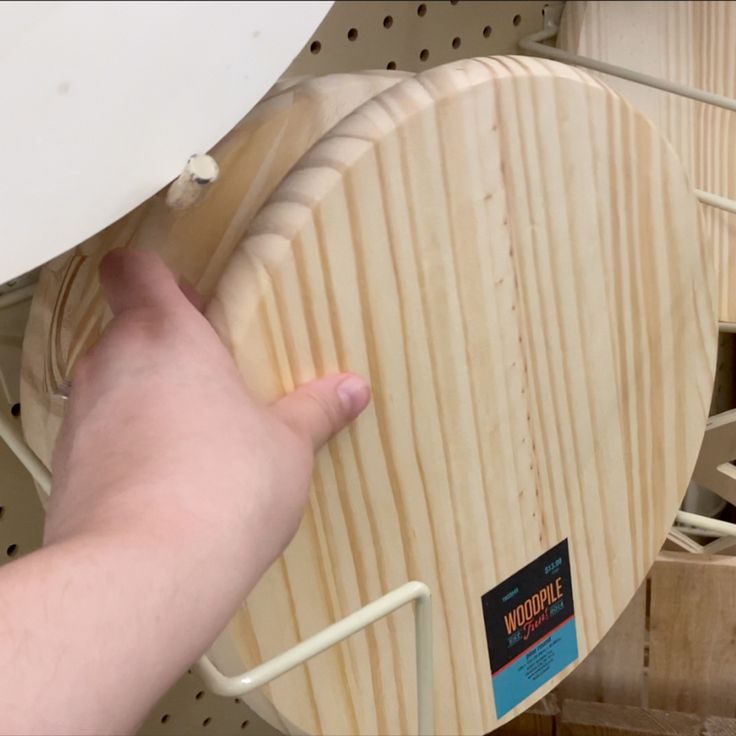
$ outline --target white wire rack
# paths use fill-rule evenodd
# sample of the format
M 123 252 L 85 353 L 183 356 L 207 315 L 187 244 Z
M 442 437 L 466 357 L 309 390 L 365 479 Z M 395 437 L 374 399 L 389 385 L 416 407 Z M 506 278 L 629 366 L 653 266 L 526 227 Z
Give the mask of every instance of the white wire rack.
M 431 593 L 429 587 L 424 583 L 413 581 L 401 586 L 330 626 L 276 657 L 247 672 L 231 677 L 224 676 L 206 656 L 199 660 L 200 673 L 210 689 L 220 695 L 232 697 L 242 696 L 262 686 L 409 603 L 414 602 L 417 686 L 418 732 L 421 736 L 430 736 L 433 732 L 433 651 Z
M 433 736 L 433 697 L 432 614 L 431 591 L 425 583 L 410 581 L 286 651 L 249 671 L 235 676 L 225 676 L 206 655 L 198 663 L 201 675 L 213 693 L 230 697 L 243 696 L 261 687 L 409 603 L 414 603 L 417 683 L 418 731 L 421 736 Z M 542 43 L 555 37 L 558 31 L 557 18 L 545 11 L 545 30 L 522 39 L 519 44 L 521 49 L 534 55 L 543 56 L 619 77 L 703 102 L 736 111 L 736 100 L 702 91 L 561 50 Z M 52 484 L 51 475 L 24 440 L 17 423 L 0 411 L 0 436 L 32 476 L 43 493 L 49 495 Z M 695 514 L 679 511 L 676 519 L 678 532 L 699 533 L 716 537 L 715 541 L 703 547 L 704 552 L 736 545 L 736 525 Z M 707 192 L 697 191 L 700 202 L 736 214 L 736 201 Z M 6 308 L 32 296 L 32 286 L 24 286 L 0 296 L 0 309 Z M 721 330 L 736 332 L 736 324 L 722 323 Z

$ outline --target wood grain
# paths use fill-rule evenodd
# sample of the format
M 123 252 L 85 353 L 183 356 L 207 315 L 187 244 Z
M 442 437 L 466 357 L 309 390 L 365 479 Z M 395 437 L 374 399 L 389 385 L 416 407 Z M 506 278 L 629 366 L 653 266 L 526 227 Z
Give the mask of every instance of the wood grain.
M 97 268 L 104 253 L 118 247 L 140 248 L 157 251 L 173 271 L 208 297 L 250 220 L 295 162 L 333 125 L 372 96 L 410 75 L 399 72 L 364 72 L 360 74 L 336 74 L 316 79 L 283 80 L 210 152 L 220 166 L 220 176 L 202 203 L 182 213 L 169 209 L 162 192 L 91 239 L 44 266 L 36 289 L 24 341 L 21 394 L 23 427 L 27 442 L 48 467 L 66 402 L 53 396 L 62 382 L 71 378 L 75 362 L 97 339 L 110 316 L 98 286 Z
M 374 403 L 355 425 L 331 443 L 318 457 L 309 509 L 295 541 L 259 585 L 229 629 L 247 667 L 262 661 L 410 579 L 422 579 L 435 594 L 435 714 L 438 733 L 479 733 L 497 727 L 480 596 L 563 538 L 570 541 L 579 651 L 585 657 L 629 604 L 660 548 L 690 477 L 705 426 L 714 372 L 716 341 L 713 262 L 700 234 L 697 204 L 678 159 L 644 117 L 590 76 L 554 62 L 500 56 L 439 67 L 387 90 L 342 122 L 300 162 L 255 219 L 220 280 L 208 313 L 255 393 L 268 401 L 317 374 L 349 368 L 366 374 L 374 388 Z M 412 612 L 403 610 L 271 684 L 264 692 L 284 718 L 310 733 L 410 733 L 416 728 Z M 531 697 L 538 698 L 562 678 L 558 675 Z
M 736 97 L 736 2 L 605 2 L 573 2 L 566 3 L 557 46 L 574 52 L 719 94 Z M 736 131 L 736 114 L 610 76 L 603 76 L 605 82 L 621 93 L 652 120 L 673 145 L 696 187 L 736 200 L 736 147 L 733 142 Z M 719 283 L 719 319 L 729 322 L 736 322 L 736 216 L 702 205 L 707 236 L 712 240 Z
M 736 558 L 666 552 L 652 570 L 652 586 L 649 671 L 649 703 L 652 707 L 730 717 L 736 716 L 736 695 L 733 685 L 736 675 L 736 630 L 733 613 L 736 607 Z

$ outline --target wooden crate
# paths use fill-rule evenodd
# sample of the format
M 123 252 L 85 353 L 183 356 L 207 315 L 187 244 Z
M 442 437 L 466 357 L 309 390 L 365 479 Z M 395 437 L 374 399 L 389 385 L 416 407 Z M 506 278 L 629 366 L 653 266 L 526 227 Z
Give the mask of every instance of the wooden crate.
M 661 554 L 649 577 L 619 620 L 587 659 L 548 697 L 496 732 L 508 736 L 617 736 L 625 734 L 671 734 L 675 736 L 736 736 L 736 557 L 666 551 Z

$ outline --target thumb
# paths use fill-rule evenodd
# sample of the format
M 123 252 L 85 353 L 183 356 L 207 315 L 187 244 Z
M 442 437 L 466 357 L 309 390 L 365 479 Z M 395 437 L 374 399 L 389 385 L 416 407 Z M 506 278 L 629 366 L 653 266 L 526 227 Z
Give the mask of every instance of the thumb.
M 186 300 L 171 272 L 157 254 L 143 250 L 120 248 L 108 252 L 103 258 L 99 268 L 100 284 L 115 316 L 124 310 L 143 307 L 166 308 L 182 302 L 186 305 Z
M 354 374 L 344 373 L 315 380 L 301 386 L 277 402 L 273 407 L 281 419 L 300 435 L 311 440 L 316 451 L 335 434 L 344 428 L 364 410 L 370 401 L 370 388 L 364 379 Z

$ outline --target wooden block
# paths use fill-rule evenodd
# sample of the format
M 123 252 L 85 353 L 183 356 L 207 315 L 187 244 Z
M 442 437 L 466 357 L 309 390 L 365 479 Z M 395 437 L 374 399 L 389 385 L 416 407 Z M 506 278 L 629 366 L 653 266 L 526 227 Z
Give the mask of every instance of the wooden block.
M 556 730 L 556 721 L 560 712 L 556 693 L 550 693 L 523 713 L 494 731 L 499 736 L 555 736 Z
M 559 736 L 701 736 L 702 718 L 694 714 L 670 712 L 646 708 L 567 700 L 562 703 L 558 732 Z
M 320 141 L 282 183 L 231 258 L 207 312 L 255 394 L 267 402 L 318 374 L 349 368 L 369 377 L 375 400 L 358 422 L 319 454 L 308 513 L 290 548 L 254 591 L 230 629 L 247 669 L 412 578 L 427 582 L 434 595 L 436 721 L 438 733 L 484 733 L 521 712 L 568 674 L 574 663 L 549 679 L 541 676 L 510 711 L 496 710 L 481 597 L 563 540 L 570 545 L 578 654 L 583 657 L 598 643 L 634 596 L 663 542 L 693 470 L 710 402 L 716 345 L 713 267 L 700 232 L 698 207 L 678 159 L 644 117 L 592 78 L 567 66 L 517 56 L 455 62 L 402 82 L 357 110 Z M 416 730 L 413 619 L 406 609 L 271 684 L 265 693 L 285 719 L 305 730 L 332 733 L 404 733 Z M 490 652 L 517 651 L 499 636 Z
M 647 585 L 645 581 L 620 617 L 583 663 L 556 688 L 555 692 L 560 701 L 569 699 L 612 704 L 640 706 L 644 703 L 644 654 L 646 630 L 646 607 Z
M 648 680 L 649 703 L 652 707 L 711 715 L 732 716 L 736 714 L 736 630 L 733 613 L 736 608 L 736 559 L 729 557 L 694 556 L 675 552 L 664 552 L 654 567 L 651 576 L 650 648 Z

